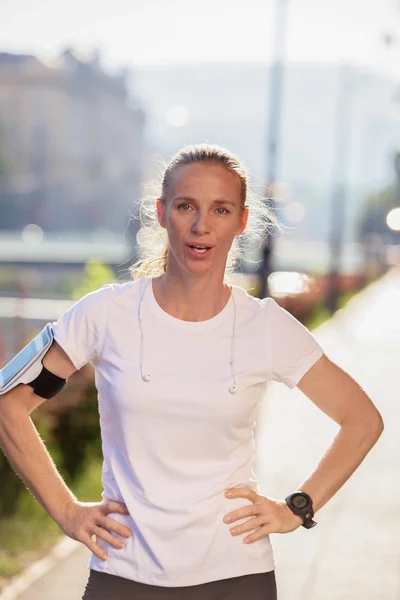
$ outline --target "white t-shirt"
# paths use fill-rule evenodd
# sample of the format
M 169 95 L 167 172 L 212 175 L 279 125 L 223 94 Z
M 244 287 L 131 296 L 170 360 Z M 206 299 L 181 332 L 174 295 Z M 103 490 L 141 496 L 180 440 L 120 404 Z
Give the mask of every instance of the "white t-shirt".
M 121 284 L 109 284 L 81 298 L 53 324 L 56 340 L 68 355 L 77 370 L 90 361 L 95 371 L 104 461 L 102 473 L 103 501 L 114 500 L 126 503 L 131 514 L 127 516 L 115 513 L 109 515 L 132 530 L 132 537 L 125 541 L 125 549 L 119 550 L 99 539 L 98 544 L 109 554 L 105 562 L 92 554 L 90 568 L 148 584 L 171 587 L 194 585 L 216 580 L 273 570 L 275 565 L 269 536 L 247 545 L 242 543 L 244 534 L 234 537 L 228 532 L 232 525 L 223 521 L 224 514 L 252 503 L 244 498 L 229 499 L 224 496 L 225 488 L 247 485 L 261 494 L 254 471 L 255 448 L 253 433 L 261 400 L 268 380 L 281 381 L 291 389 L 322 355 L 323 350 L 308 329 L 271 298 L 260 300 L 249 295 L 241 287 L 232 286 L 233 297 L 216 316 L 206 321 L 188 322 L 169 315 L 156 302 L 148 276 Z M 236 310 L 234 369 L 238 391 L 234 395 L 228 391 L 232 383 L 231 358 L 234 305 Z M 142 317 L 143 344 L 142 349 L 138 314 L 140 296 L 143 290 Z M 142 380 L 140 368 L 142 350 L 144 371 L 151 374 L 151 382 Z M 248 516 L 235 523 L 248 521 Z

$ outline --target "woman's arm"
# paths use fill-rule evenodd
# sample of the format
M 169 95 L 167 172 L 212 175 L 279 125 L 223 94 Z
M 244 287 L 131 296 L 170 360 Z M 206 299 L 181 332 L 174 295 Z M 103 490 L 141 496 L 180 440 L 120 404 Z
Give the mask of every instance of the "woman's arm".
M 341 427 L 339 432 L 314 471 L 297 489 L 307 493 L 312 497 L 314 513 L 321 508 L 340 488 L 350 477 L 379 438 L 383 430 L 383 422 L 380 414 L 370 399 L 356 382 L 344 371 L 332 362 L 323 354 L 301 379 L 296 386 Z M 224 522 L 235 525 L 236 520 L 248 517 L 253 517 L 238 526 L 229 529 L 232 535 L 239 535 L 258 528 L 255 532 L 242 539 L 248 543 L 252 543 L 272 533 L 287 533 L 293 531 L 302 525 L 304 519 L 292 513 L 286 502 L 273 499 L 258 494 L 247 486 L 236 488 L 232 488 L 227 496 L 231 498 L 245 497 L 253 503 L 225 515 Z
M 30 413 L 46 400 L 35 394 L 31 386 L 20 384 L 5 394 L 0 396 L 0 445 L 12 466 L 36 499 L 56 522 L 61 508 L 69 502 L 76 499 L 59 474 L 30 417 Z M 51 347 L 43 359 L 43 363 L 49 371 L 65 379 L 73 373 L 75 369 L 68 357 L 57 343 L 53 342 Z
M 125 538 L 132 534 L 128 528 L 106 515 L 110 513 L 128 514 L 126 506 L 122 503 L 111 501 L 106 504 L 96 503 L 81 503 L 67 486 L 57 470 L 30 417 L 30 413 L 45 400 L 36 395 L 30 385 L 20 384 L 5 394 L 0 396 L 0 444 L 10 463 L 34 497 L 67 535 L 83 543 L 100 558 L 106 559 L 107 555 L 92 538 L 94 534 L 117 548 L 123 548 L 123 542 L 109 531 L 114 531 Z M 43 360 L 44 366 L 52 373 L 66 379 L 74 372 L 75 368 L 67 355 L 55 341 Z
M 297 489 L 308 493 L 313 501 L 313 507 L 315 512 L 326 504 L 350 477 L 360 464 L 379 438 L 384 428 L 382 417 L 371 400 L 356 381 L 348 374 L 333 362 L 324 354 L 309 370 L 302 378 L 297 386 L 312 402 L 339 425 L 340 429 L 333 442 L 324 455 L 314 471 L 309 476 Z

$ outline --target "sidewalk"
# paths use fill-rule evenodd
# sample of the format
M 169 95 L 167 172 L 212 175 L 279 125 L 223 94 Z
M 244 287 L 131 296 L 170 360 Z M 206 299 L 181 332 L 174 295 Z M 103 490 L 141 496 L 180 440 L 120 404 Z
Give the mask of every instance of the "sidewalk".
M 385 429 L 380 439 L 353 476 L 316 515 L 318 526 L 311 530 L 299 529 L 288 535 L 272 535 L 271 539 L 275 552 L 279 600 L 400 600 L 400 521 L 399 517 L 400 469 L 400 269 L 389 271 L 382 279 L 359 294 L 343 309 L 314 332 L 329 357 L 356 379 L 371 398 L 383 416 Z M 260 416 L 257 434 L 257 470 L 262 493 L 281 499 L 295 489 L 316 466 L 338 430 L 338 426 L 322 413 L 298 389 L 288 390 L 280 384 L 272 383 Z
M 311 530 L 301 528 L 290 534 L 270 536 L 275 553 L 279 600 L 400 600 L 400 521 L 398 517 L 400 488 L 400 393 L 400 269 L 394 269 L 356 297 L 332 319 L 313 332 L 330 358 L 354 377 L 371 397 L 383 416 L 386 428 L 379 441 L 353 476 L 325 507 L 316 514 L 318 526 Z M 257 458 L 256 468 L 262 494 L 282 499 L 300 483 L 316 466 L 338 430 L 338 426 L 316 408 L 297 388 L 289 390 L 281 384 L 271 383 L 261 408 L 256 432 Z M 20 600 L 80 600 L 87 580 L 89 551 L 80 545 L 77 550 L 20 596 Z

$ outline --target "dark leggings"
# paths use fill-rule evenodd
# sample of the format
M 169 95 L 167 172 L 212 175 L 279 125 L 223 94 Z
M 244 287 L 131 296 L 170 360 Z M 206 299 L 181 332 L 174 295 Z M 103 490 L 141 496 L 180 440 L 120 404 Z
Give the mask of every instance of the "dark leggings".
M 251 574 L 188 586 L 174 587 L 168 587 L 145 584 L 106 573 L 90 570 L 90 574 L 82 600 L 192 600 L 277 600 L 276 584 L 274 571 Z

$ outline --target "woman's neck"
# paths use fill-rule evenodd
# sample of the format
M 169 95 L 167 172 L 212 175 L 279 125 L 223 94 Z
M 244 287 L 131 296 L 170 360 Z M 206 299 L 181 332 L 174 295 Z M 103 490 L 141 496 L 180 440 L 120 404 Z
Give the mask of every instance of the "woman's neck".
M 186 321 L 202 321 L 210 319 L 217 315 L 222 310 L 229 300 L 230 294 L 230 288 L 222 281 L 209 276 L 186 279 L 169 275 L 167 272 L 160 276 L 153 278 L 153 293 L 157 302 L 164 311 L 176 318 Z

